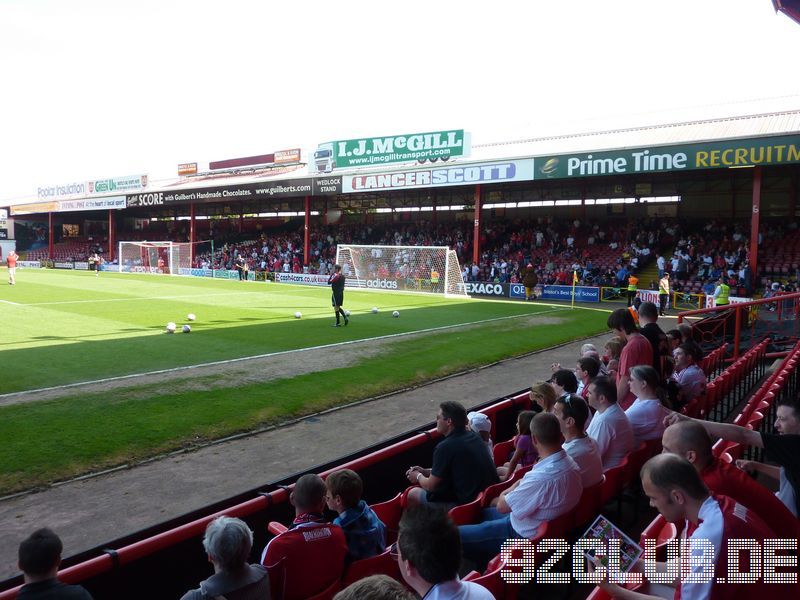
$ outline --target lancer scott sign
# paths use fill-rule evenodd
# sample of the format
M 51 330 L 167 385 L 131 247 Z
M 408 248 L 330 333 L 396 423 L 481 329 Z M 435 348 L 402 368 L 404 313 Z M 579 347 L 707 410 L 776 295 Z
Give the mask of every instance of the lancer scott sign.
M 536 158 L 535 179 L 553 179 L 577 177 L 680 171 L 800 163 L 800 135 L 793 135 L 666 146 L 659 146 L 603 152 L 572 154 Z
M 346 175 L 342 177 L 342 192 L 349 193 L 382 190 L 389 190 L 467 185 L 478 183 L 484 184 L 528 180 L 533 179 L 533 159 L 451 166 L 384 173 L 357 175 Z
M 396 135 L 370 138 L 363 138 L 329 142 L 320 144 L 311 163 L 317 171 L 326 172 L 336 168 L 368 166 L 420 160 L 446 160 L 452 157 L 469 156 L 469 135 L 460 129 L 435 132 Z

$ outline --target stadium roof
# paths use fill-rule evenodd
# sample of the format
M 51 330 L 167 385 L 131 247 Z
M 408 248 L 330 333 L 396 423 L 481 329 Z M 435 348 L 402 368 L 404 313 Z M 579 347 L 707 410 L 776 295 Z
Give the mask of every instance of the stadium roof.
M 748 115 L 718 119 L 698 120 L 658 125 L 624 128 L 596 132 L 549 136 L 516 141 L 474 145 L 471 160 L 478 160 L 571 153 L 577 153 L 653 146 L 792 134 L 800 133 L 800 109 L 754 115 Z
M 800 25 L 800 0 L 773 0 L 773 4 L 777 12 L 782 12 Z

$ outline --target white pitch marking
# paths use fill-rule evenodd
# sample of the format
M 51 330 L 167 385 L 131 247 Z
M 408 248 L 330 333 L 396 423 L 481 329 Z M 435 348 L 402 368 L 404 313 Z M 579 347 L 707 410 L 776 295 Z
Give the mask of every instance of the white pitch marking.
M 107 299 L 78 300 L 70 301 L 60 301 L 33 303 L 24 304 L 20 306 L 36 306 L 59 305 L 81 303 L 123 302 L 128 301 L 154 300 L 185 299 L 204 298 L 222 296 L 256 294 L 263 295 L 259 292 L 226 292 L 215 294 L 195 294 L 152 297 L 131 297 Z
M 10 301 L 4 300 L 0 300 L 0 302 L 16 306 L 25 306 L 22 304 Z
M 26 394 L 68 389 L 80 386 L 132 379 L 153 375 L 157 375 L 213 366 L 237 363 L 250 360 L 268 358 L 307 351 L 325 349 L 365 342 L 382 340 L 456 328 L 518 318 L 537 316 L 568 310 L 565 306 L 531 314 L 516 315 L 501 317 L 407 332 L 346 341 L 323 345 L 289 350 L 198 364 L 159 370 L 74 383 L 9 393 L 0 395 L 0 407 L 4 400 Z

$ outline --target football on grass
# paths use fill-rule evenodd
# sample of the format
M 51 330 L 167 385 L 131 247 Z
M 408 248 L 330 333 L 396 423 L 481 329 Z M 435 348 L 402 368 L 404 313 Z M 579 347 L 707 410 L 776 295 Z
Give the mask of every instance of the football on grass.
M 350 312 L 349 310 L 345 310 L 344 314 L 345 314 L 346 317 L 349 317 L 351 313 Z
M 184 324 L 182 328 L 183 333 L 187 333 L 191 332 L 191 326 L 187 324 Z
M 166 332 L 169 333 L 174 333 L 176 330 L 176 324 L 173 322 L 168 322 L 166 326 Z
M 191 313 L 190 312 L 187 316 L 187 320 L 190 321 L 195 321 L 196 317 L 195 314 Z
M 400 315 L 399 311 L 395 310 L 396 311 L 393 311 L 392 315 L 394 318 L 398 318 Z
M 378 309 L 379 310 L 377 307 L 373 307 L 371 310 L 372 313 L 374 314 L 378 313 Z
M 302 316 L 301 312 L 300 311 L 296 311 L 294 315 L 296 319 L 300 319 Z

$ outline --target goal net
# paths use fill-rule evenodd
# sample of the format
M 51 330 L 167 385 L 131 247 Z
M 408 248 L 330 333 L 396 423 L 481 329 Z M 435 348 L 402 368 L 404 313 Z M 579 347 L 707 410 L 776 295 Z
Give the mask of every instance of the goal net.
M 365 245 L 338 245 L 336 263 L 340 265 L 346 278 L 346 286 L 352 288 L 414 291 L 452 296 L 467 296 L 466 287 L 462 278 L 459 262 L 455 251 L 445 246 L 387 246 Z
M 183 243 L 167 241 L 147 242 L 124 241 L 119 243 L 118 259 L 120 273 L 178 274 L 180 269 L 191 269 L 191 243 Z

